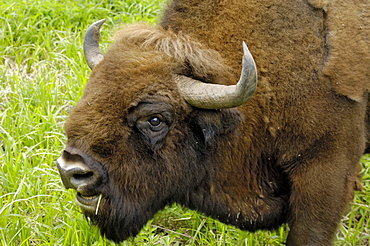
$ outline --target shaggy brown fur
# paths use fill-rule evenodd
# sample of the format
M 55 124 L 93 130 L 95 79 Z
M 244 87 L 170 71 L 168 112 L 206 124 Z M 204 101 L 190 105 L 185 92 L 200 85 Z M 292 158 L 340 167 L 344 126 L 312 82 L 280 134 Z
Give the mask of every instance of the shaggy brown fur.
M 291 227 L 286 245 L 330 245 L 344 210 L 353 197 L 353 190 L 359 188 L 359 160 L 365 148 L 365 118 L 369 85 L 369 27 L 366 18 L 370 5 L 363 1 L 361 6 L 354 1 L 278 0 L 243 1 L 238 0 L 174 0 L 169 5 L 158 28 L 142 25 L 129 26 L 118 32 L 115 43 L 104 56 L 104 60 L 93 71 L 83 97 L 73 110 L 66 124 L 68 143 L 67 151 L 79 156 L 93 158 L 95 164 L 84 163 L 91 168 L 99 162 L 108 180 L 93 192 L 103 194 L 99 215 L 84 211 L 100 228 L 103 235 L 115 241 L 121 241 L 138 233 L 140 229 L 155 213 L 166 205 L 177 202 L 245 230 L 273 229 L 286 222 Z M 173 79 L 177 73 L 209 83 L 235 84 L 240 74 L 242 52 L 241 41 L 246 41 L 256 61 L 259 73 L 259 84 L 255 96 L 244 105 L 234 109 L 218 110 L 206 110 L 192 107 L 183 100 Z M 154 116 L 162 121 L 159 127 L 150 124 Z

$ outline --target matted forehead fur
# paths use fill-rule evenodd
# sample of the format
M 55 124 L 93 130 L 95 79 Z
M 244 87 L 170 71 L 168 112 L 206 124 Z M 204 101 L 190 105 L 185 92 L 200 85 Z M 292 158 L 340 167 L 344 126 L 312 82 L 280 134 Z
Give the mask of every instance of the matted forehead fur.
M 163 101 L 172 105 L 177 115 L 185 115 L 193 109 L 182 99 L 173 76 L 177 74 L 188 76 L 206 83 L 215 83 L 224 84 L 233 83 L 230 70 L 223 62 L 218 52 L 204 47 L 196 41 L 185 35 L 145 24 L 126 25 L 117 32 L 113 38 L 115 42 L 104 55 L 104 60 L 95 67 L 87 84 L 83 97 L 72 111 L 65 127 L 69 140 L 69 145 L 76 141 L 82 144 L 74 144 L 75 146 L 88 151 L 88 144 L 94 137 L 109 139 L 108 135 L 121 135 L 113 130 L 120 128 L 117 124 L 122 124 L 122 119 L 129 109 L 135 106 L 142 101 L 149 100 Z M 104 128 L 102 122 L 110 128 Z
M 179 33 L 175 33 L 170 30 L 165 30 L 159 26 L 154 27 L 143 23 L 124 26 L 112 37 L 116 44 L 112 46 L 111 51 L 117 52 L 129 50 L 135 61 L 138 57 L 146 58 L 147 52 L 151 52 L 153 56 L 158 56 L 162 58 L 164 63 L 169 60 L 176 66 L 181 66 L 179 70 L 173 70 L 177 73 L 191 73 L 185 74 L 203 80 L 204 82 L 221 83 L 225 83 L 225 74 L 228 70 L 223 62 L 219 53 L 213 50 L 208 49 L 198 42 L 186 35 Z M 129 62 L 129 57 L 125 57 L 126 61 Z M 144 59 L 143 64 L 146 63 Z

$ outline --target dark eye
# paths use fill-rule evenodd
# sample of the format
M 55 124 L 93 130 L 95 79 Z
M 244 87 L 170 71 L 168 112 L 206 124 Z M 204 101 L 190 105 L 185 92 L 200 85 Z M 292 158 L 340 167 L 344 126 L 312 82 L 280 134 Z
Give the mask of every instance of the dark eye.
M 148 122 L 151 126 L 156 127 L 160 125 L 161 125 L 162 122 L 160 118 L 158 117 L 153 117 L 149 119 Z

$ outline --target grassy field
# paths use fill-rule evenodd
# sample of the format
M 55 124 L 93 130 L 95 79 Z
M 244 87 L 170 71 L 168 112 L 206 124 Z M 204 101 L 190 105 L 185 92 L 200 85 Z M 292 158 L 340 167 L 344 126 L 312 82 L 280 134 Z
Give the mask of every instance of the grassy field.
M 74 193 L 63 188 L 54 162 L 64 147 L 66 139 L 63 133 L 63 124 L 70 109 L 81 96 L 90 71 L 85 63 L 82 52 L 83 34 L 88 25 L 105 17 L 107 21 L 102 31 L 102 44 L 103 50 L 110 44 L 109 37 L 120 24 L 141 21 L 154 23 L 163 5 L 163 0 L 127 0 L 123 1 L 101 0 L 52 1 L 48 0 L 16 0 L 10 1 L 0 0 L 0 107 L 0 246 L 13 245 L 114 245 L 109 241 L 101 238 L 97 229 L 90 226 L 73 202 Z M 288 228 L 283 227 L 274 232 L 247 233 L 223 224 L 183 207 L 174 205 L 157 214 L 135 239 L 129 240 L 122 245 L 281 245 L 286 237 Z M 350 213 L 345 216 L 338 232 L 336 245 L 369 245 L 370 241 L 370 156 L 364 156 L 362 163 L 364 167 L 364 192 L 357 193 Z

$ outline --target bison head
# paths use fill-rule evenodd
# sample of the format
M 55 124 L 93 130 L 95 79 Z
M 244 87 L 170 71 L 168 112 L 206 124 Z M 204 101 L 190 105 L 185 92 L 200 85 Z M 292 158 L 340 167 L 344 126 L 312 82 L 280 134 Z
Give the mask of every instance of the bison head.
M 65 128 L 68 139 L 67 146 L 58 160 L 58 166 L 64 185 L 77 191 L 76 200 L 85 215 L 98 225 L 103 235 L 117 242 L 137 234 L 142 227 L 157 211 L 172 203 L 177 202 L 191 206 L 196 198 L 200 202 L 211 187 L 209 177 L 217 155 L 213 154 L 220 137 L 230 134 L 236 134 L 241 117 L 237 110 L 231 108 L 245 103 L 254 93 L 257 79 L 254 61 L 245 45 L 242 72 L 239 82 L 235 85 L 229 80 L 234 76 L 229 73 L 218 52 L 207 49 L 187 36 L 158 28 L 140 25 L 130 26 L 118 32 L 115 43 L 103 57 L 99 49 L 99 30 L 103 20 L 93 24 L 87 31 L 85 42 L 85 54 L 88 64 L 93 70 L 82 98 L 72 111 L 66 123 Z

